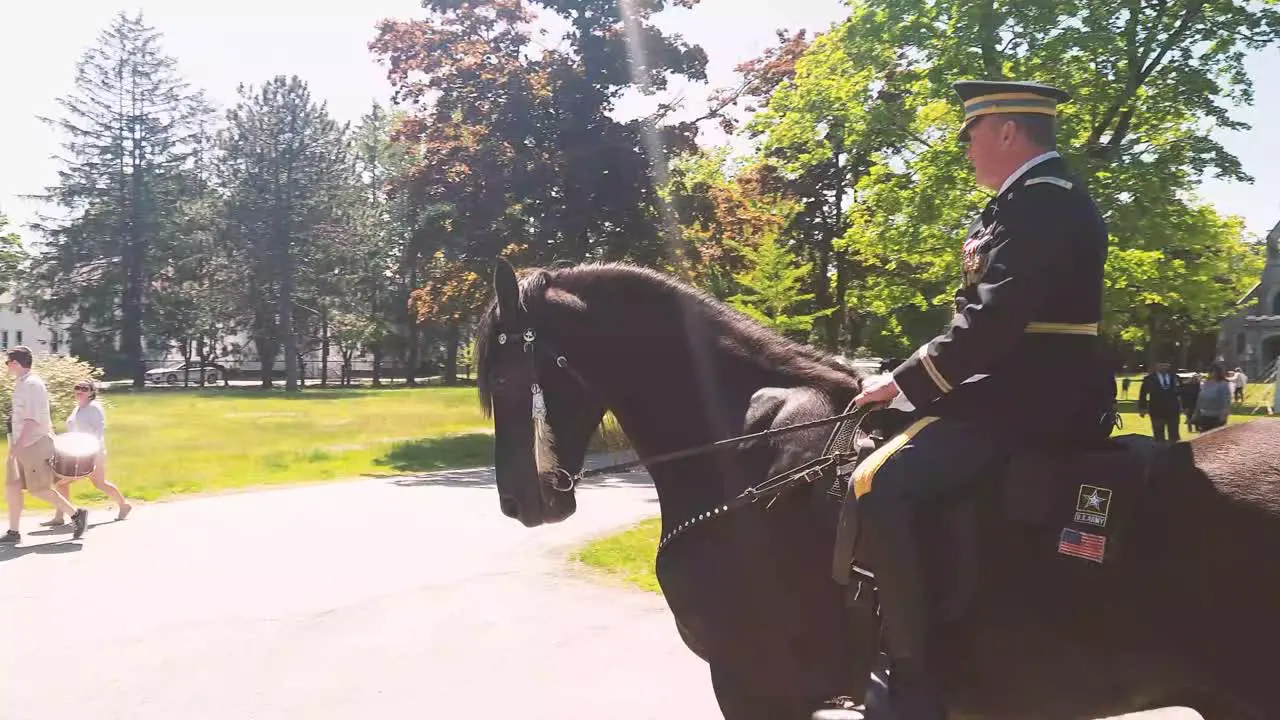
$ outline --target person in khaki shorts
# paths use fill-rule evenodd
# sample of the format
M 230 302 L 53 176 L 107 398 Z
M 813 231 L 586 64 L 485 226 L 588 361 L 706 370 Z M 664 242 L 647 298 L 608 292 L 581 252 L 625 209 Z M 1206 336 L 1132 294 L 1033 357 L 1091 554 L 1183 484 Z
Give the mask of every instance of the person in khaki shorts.
M 47 389 L 43 380 L 31 369 L 33 358 L 29 347 L 19 346 L 6 352 L 6 368 L 15 378 L 10 422 L 9 451 L 6 463 L 6 496 L 9 512 L 9 531 L 0 538 L 0 543 L 15 544 L 22 538 L 19 529 L 24 502 L 23 488 L 34 496 L 54 505 L 58 512 L 69 514 L 73 524 L 73 538 L 80 539 L 87 526 L 87 510 L 72 505 L 55 487 L 56 477 L 51 462 L 54 456 L 53 433 Z

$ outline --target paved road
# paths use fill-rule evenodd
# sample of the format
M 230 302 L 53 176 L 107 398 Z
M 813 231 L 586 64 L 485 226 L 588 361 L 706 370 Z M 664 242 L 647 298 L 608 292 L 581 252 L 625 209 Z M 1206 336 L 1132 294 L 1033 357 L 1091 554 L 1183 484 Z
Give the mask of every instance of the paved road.
M 719 719 L 705 666 L 680 644 L 661 598 L 565 574 L 564 549 L 658 511 L 652 489 L 638 476 L 612 479 L 580 491 L 579 514 L 560 525 L 528 530 L 500 515 L 488 473 L 466 470 L 427 477 L 334 484 L 142 506 L 125 523 L 110 523 L 110 512 L 99 512 L 82 543 L 56 531 L 27 536 L 28 546 L 0 553 L 0 719 L 23 720 L 74 717 L 96 720 L 297 720 L 399 717 L 448 719 L 509 717 L 567 720 Z
M 613 480 L 580 490 L 580 512 L 564 524 L 529 530 L 501 515 L 487 473 L 457 472 L 426 479 L 345 483 L 142 506 L 126 522 L 99 524 L 74 544 L 67 535 L 27 536 L 27 542 L 45 544 L 0 555 L 0 713 L 4 720 L 90 719 L 181 720 L 411 718 L 718 718 L 705 665 L 681 645 L 659 597 L 564 576 L 563 552 L 569 546 L 658 511 L 652 489 L 635 481 Z M 92 523 L 113 517 L 104 511 Z

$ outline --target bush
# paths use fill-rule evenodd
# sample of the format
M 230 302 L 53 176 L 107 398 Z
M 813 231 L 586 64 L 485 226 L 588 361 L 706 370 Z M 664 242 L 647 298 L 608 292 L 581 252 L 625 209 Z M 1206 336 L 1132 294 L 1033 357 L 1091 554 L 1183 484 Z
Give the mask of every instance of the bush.
M 75 357 L 56 355 L 35 355 L 32 369 L 44 380 L 49 393 L 51 417 L 55 432 L 60 432 L 66 418 L 75 406 L 74 384 L 88 378 L 99 381 L 103 374 L 101 369 Z M 11 414 L 14 379 L 8 372 L 0 373 L 0 417 L 4 418 L 4 426 L 0 433 L 8 434 L 8 419 Z M 99 394 L 100 401 L 105 399 Z

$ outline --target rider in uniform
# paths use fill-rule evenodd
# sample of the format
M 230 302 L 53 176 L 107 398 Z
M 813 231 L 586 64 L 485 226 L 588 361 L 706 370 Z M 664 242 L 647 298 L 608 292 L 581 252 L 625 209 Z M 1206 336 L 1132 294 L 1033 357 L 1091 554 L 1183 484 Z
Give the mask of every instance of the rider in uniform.
M 854 473 L 863 557 L 876 577 L 890 662 L 889 697 L 902 720 L 945 720 L 945 703 L 933 659 L 937 621 L 927 604 L 912 524 L 915 507 L 997 473 L 1014 447 L 1080 447 L 1109 437 L 1116 393 L 1114 376 L 1102 357 L 1098 341 L 1108 234 L 1101 213 L 1078 178 L 1073 177 L 1055 149 L 1057 107 L 1071 99 L 1065 91 L 1038 83 L 965 81 L 953 84 L 965 107 L 960 135 L 979 183 L 995 192 L 965 238 L 962 253 L 963 282 L 955 297 L 955 313 L 947 328 L 889 373 L 868 379 L 857 404 L 892 402 L 913 411 L 912 423 L 865 460 Z M 1054 388 L 1051 401 L 1035 390 L 1046 383 Z

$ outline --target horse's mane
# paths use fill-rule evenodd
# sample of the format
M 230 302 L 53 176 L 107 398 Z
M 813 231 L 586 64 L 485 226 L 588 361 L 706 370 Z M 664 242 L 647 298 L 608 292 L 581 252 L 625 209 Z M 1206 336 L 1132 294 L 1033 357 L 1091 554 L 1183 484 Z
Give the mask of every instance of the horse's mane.
M 849 391 L 858 387 L 864 374 L 854 367 L 843 363 L 833 355 L 785 337 L 703 291 L 668 275 L 652 269 L 623 263 L 590 263 L 561 269 L 528 268 L 519 272 L 520 300 L 522 310 L 532 312 L 545 303 L 555 301 L 548 298 L 548 289 L 557 288 L 570 292 L 590 290 L 615 294 L 638 289 L 672 300 L 680 307 L 697 312 L 701 320 L 714 330 L 717 340 L 763 369 L 793 378 L 797 384 L 833 391 Z M 489 364 L 497 315 L 494 300 L 482 316 L 477 328 L 476 355 L 479 393 L 486 411 L 490 406 L 491 392 L 483 371 Z

